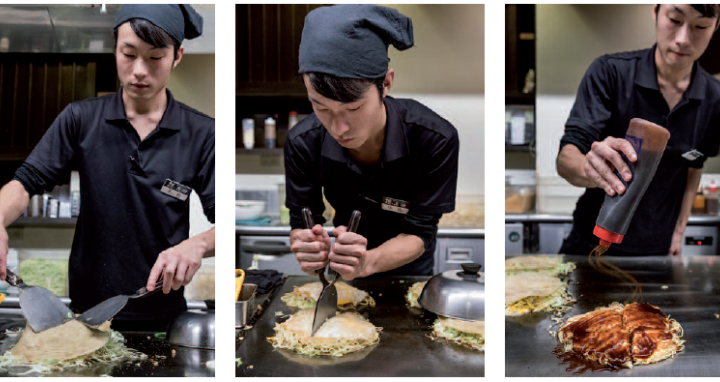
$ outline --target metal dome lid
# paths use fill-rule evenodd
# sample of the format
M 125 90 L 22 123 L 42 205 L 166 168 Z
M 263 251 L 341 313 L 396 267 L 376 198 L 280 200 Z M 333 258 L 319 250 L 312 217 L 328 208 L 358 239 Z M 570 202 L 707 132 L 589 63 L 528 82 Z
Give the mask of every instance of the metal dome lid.
M 418 300 L 423 308 L 439 315 L 463 320 L 484 321 L 485 293 L 484 273 L 479 272 L 481 265 L 474 263 L 461 263 L 462 271 L 447 271 L 433 276 L 426 284 Z

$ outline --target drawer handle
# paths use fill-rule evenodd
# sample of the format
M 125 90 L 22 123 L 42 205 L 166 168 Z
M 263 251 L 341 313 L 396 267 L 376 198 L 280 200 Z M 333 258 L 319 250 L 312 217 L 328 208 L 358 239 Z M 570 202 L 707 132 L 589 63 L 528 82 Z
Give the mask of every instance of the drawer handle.
M 292 252 L 290 246 L 284 242 L 272 241 L 257 241 L 250 245 L 242 244 L 241 246 L 241 250 L 246 253 L 252 254 L 267 255 L 275 256 L 280 255 L 284 255 Z
M 451 263 L 463 263 L 472 262 L 473 248 L 448 248 L 446 255 L 446 262 Z

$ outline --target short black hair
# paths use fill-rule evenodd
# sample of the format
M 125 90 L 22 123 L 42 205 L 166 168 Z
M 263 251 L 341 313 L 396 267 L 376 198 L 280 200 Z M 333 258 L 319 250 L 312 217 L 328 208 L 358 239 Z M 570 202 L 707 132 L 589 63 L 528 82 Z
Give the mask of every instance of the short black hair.
M 716 27 L 720 20 L 720 4 L 691 4 L 692 7 L 699 12 L 705 17 L 710 18 L 719 18 L 716 21 Z M 659 9 L 661 4 L 656 4 L 655 9 L 656 13 Z
M 328 74 L 315 72 L 309 72 L 308 75 L 310 84 L 314 90 L 324 97 L 336 101 L 344 103 L 354 102 L 361 98 L 370 87 L 374 86 L 378 89 L 381 102 L 383 97 L 384 81 L 385 77 L 381 77 L 373 79 L 365 79 L 343 78 Z
M 161 28 L 155 25 L 146 19 L 138 18 L 132 18 L 127 21 L 130 25 L 133 31 L 140 39 L 156 48 L 164 48 L 172 45 L 174 49 L 173 54 L 176 59 L 180 45 L 182 44 Z M 117 48 L 118 30 L 119 26 L 113 29 L 115 45 L 115 51 Z

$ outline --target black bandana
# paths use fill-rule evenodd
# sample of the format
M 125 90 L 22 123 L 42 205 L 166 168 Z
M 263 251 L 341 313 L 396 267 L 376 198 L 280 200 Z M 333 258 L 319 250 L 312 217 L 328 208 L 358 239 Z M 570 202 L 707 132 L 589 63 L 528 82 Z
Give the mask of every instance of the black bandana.
M 306 16 L 299 52 L 299 73 L 314 72 L 329 74 L 343 78 L 356 78 L 371 79 L 383 77 L 387 73 L 389 60 L 387 53 L 390 43 L 398 50 L 404 50 L 413 46 L 413 35 L 412 20 L 391 8 L 372 5 L 336 5 L 338 6 L 316 8 Z
M 179 42 L 181 42 L 185 39 L 194 39 L 202 34 L 203 19 L 191 6 L 184 4 L 126 4 L 121 7 L 116 18 L 115 25 L 115 29 L 130 19 L 137 18 L 145 19 L 162 29 Z

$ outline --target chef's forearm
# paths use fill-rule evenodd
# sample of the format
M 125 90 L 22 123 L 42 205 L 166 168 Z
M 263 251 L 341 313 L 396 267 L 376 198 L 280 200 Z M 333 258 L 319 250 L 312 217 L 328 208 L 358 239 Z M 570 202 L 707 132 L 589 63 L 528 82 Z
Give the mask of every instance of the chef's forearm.
M 557 157 L 556 164 L 558 174 L 571 184 L 577 187 L 591 188 L 595 188 L 596 186 L 587 176 L 584 169 L 587 159 L 577 147 L 571 144 L 566 144 L 561 150 Z
M 22 213 L 29 204 L 30 196 L 21 183 L 16 180 L 12 180 L 0 189 L 0 226 L 6 227 L 13 223 Z
M 702 172 L 702 168 L 689 168 L 688 173 L 685 190 L 682 201 L 681 210 L 675 228 L 675 232 L 684 233 L 688 220 L 701 178 Z
M 204 232 L 194 236 L 187 240 L 193 240 L 198 242 L 205 246 L 205 251 L 203 257 L 215 257 L 215 227 L 212 228 Z
M 366 251 L 367 260 L 362 277 L 366 277 L 376 273 L 386 272 L 397 268 L 413 261 L 420 257 L 425 251 L 424 241 L 416 235 L 401 234 L 374 249 Z

